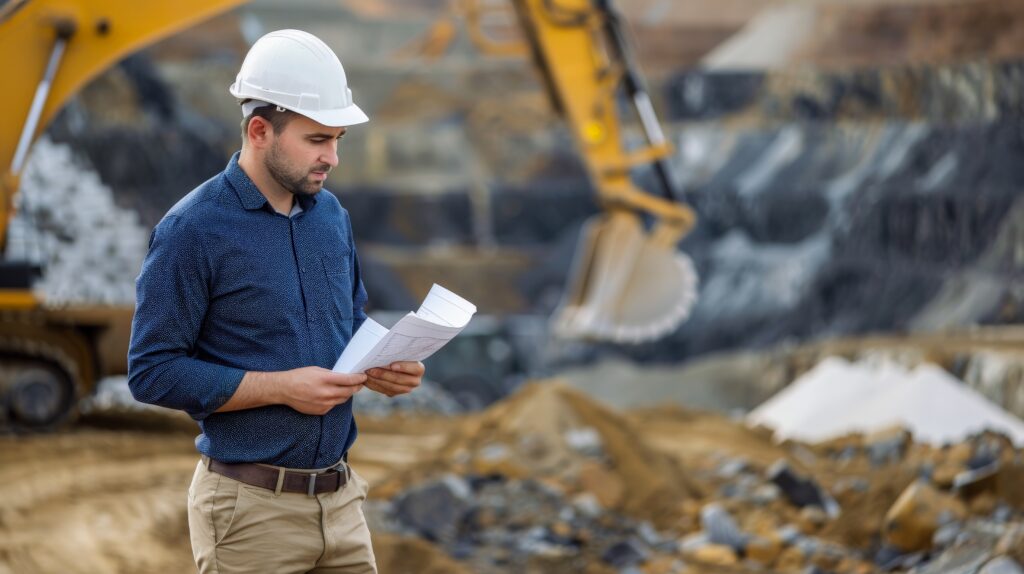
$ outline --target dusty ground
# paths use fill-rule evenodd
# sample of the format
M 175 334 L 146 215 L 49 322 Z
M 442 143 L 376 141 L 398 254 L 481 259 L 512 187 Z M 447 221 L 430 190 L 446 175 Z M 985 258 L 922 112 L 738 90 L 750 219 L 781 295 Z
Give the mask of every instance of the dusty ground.
M 94 416 L 59 434 L 35 436 L 0 436 L 0 574 L 65 573 L 103 573 L 194 572 L 187 531 L 186 491 L 198 459 L 193 445 L 194 425 L 186 418 L 134 414 Z M 445 420 L 396 420 L 389 423 L 365 420 L 352 460 L 372 485 L 391 472 L 427 456 L 444 441 Z M 382 535 L 374 539 L 381 565 L 388 572 L 457 572 L 459 568 L 424 542 Z
M 0 438 L 0 573 L 67 572 L 185 572 L 193 568 L 187 535 L 185 492 L 197 460 L 192 443 L 192 434 L 170 423 L 161 429 L 107 429 L 83 426 L 56 435 Z

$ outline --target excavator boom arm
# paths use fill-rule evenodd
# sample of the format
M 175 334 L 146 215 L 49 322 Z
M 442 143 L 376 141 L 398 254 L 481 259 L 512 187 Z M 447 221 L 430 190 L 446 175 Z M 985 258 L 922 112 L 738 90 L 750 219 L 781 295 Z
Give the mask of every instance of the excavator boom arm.
M 3 112 L 6 126 L 0 133 L 0 253 L 3 248 L 21 168 L 30 145 L 68 100 L 90 80 L 126 56 L 144 47 L 244 2 L 244 0 L 186 0 L 150 2 L 144 6 L 133 0 L 10 0 L 0 3 L 0 54 L 4 54 L 4 89 L 0 91 L 0 108 Z

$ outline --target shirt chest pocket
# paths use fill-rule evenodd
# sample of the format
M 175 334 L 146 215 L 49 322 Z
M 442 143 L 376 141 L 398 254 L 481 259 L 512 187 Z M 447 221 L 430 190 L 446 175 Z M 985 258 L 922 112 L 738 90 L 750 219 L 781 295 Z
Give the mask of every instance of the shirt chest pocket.
M 321 291 L 323 312 L 332 320 L 350 324 L 353 310 L 352 293 L 353 292 L 350 256 L 349 252 L 322 254 L 321 259 L 324 287 Z

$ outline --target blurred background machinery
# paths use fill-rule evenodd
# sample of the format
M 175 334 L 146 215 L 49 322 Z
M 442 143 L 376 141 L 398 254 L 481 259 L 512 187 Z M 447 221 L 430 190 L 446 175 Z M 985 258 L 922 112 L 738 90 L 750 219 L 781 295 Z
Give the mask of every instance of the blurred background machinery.
M 655 339 L 670 332 L 687 316 L 696 295 L 696 278 L 690 259 L 676 251 L 676 244 L 693 227 L 693 212 L 679 203 L 666 161 L 671 152 L 629 47 L 621 18 L 610 3 L 557 3 L 524 0 L 511 3 L 521 32 L 516 39 L 499 41 L 488 36 L 484 25 L 494 6 L 463 3 L 472 38 L 487 52 L 532 55 L 555 110 L 567 121 L 605 215 L 595 218 L 581 235 L 578 260 L 566 295 L 552 322 L 558 336 L 634 342 Z M 32 142 L 62 107 L 91 78 L 134 51 L 238 4 L 234 1 L 165 7 L 136 14 L 116 2 L 84 1 L 73 3 L 8 2 L 0 13 L 0 49 L 11 54 L 20 47 L 32 48 L 10 71 L 12 88 L 4 91 L 3 107 L 25 118 L 20 131 L 12 121 L 2 133 L 0 163 L 10 162 L 0 198 L 0 237 L 5 237 L 19 182 Z M 5 260 L 2 300 L 4 373 L 0 386 L 6 407 L 2 412 L 17 425 L 46 427 L 70 414 L 77 398 L 90 391 L 101 376 L 123 373 L 128 311 L 123 306 L 75 301 L 71 293 L 41 301 L 29 290 L 38 265 L 32 262 Z M 647 139 L 644 145 L 627 147 L 619 102 L 630 102 Z M 661 192 L 654 197 L 631 183 L 635 168 L 654 166 Z M 42 167 L 37 176 L 45 179 L 50 165 Z M 79 203 L 82 198 L 52 198 Z M 648 224 L 640 217 L 645 213 L 653 219 Z

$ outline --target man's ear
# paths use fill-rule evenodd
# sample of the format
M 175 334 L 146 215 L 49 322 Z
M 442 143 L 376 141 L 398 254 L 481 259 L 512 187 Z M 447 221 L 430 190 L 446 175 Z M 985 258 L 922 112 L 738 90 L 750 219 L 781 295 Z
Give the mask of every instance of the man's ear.
M 269 144 L 271 134 L 273 128 L 269 121 L 259 116 L 255 116 L 250 119 L 247 128 L 247 138 L 255 147 L 260 148 L 264 147 Z

